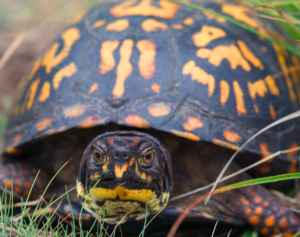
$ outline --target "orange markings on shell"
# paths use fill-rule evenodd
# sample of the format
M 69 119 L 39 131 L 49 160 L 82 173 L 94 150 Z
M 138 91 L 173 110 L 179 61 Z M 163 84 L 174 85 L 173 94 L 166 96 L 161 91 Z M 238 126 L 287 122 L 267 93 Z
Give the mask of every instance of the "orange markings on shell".
M 164 23 L 162 23 L 154 19 L 147 19 L 142 22 L 141 26 L 144 31 L 149 32 L 157 31 L 158 29 L 163 30 L 164 30 L 168 29 L 168 25 Z
M 256 203 L 254 204 L 258 204 L 261 203 L 262 199 L 262 197 L 261 196 L 257 196 L 254 201 Z
M 86 109 L 86 106 L 79 103 L 75 104 L 64 109 L 64 114 L 68 117 L 77 117 L 83 114 Z
M 269 229 L 268 228 L 264 228 L 260 231 L 263 235 L 267 235 L 269 233 Z
M 255 191 L 253 190 L 249 193 L 253 196 L 255 195 Z
M 262 80 L 262 79 L 257 81 L 252 83 L 253 82 L 248 82 L 248 87 L 249 93 L 254 103 L 254 108 L 256 113 L 260 112 L 259 111 L 259 109 L 256 103 L 255 104 L 256 96 L 257 95 L 261 97 L 264 97 L 267 92 L 268 94 L 268 90 L 264 80 Z
M 174 24 L 173 23 L 172 28 L 176 30 L 181 30 L 185 28 L 181 25 L 179 24 L 178 24 Z
M 148 111 L 151 116 L 158 117 L 165 116 L 169 114 L 171 110 L 171 107 L 167 104 L 162 102 L 160 103 L 151 103 L 148 107 Z
M 132 70 L 132 66 L 130 62 L 130 59 L 134 42 L 133 41 L 132 39 L 125 39 L 120 48 L 120 61 L 117 68 L 117 74 L 116 83 L 112 92 L 113 95 L 117 97 L 121 97 L 124 93 L 125 92 L 125 88 L 124 84 L 127 77 L 131 74 Z
M 49 98 L 51 89 L 51 85 L 50 82 L 46 81 L 45 81 L 42 87 L 40 94 L 38 98 L 38 101 L 43 103 L 44 102 Z
M 257 216 L 253 216 L 249 219 L 249 223 L 253 225 L 260 223 L 259 222 L 259 217 Z
M 25 188 L 26 187 L 28 189 L 30 189 L 32 185 L 30 182 L 26 182 Z
M 10 190 L 12 187 L 12 181 L 7 179 L 6 178 L 6 182 L 5 180 L 7 190 Z
M 151 79 L 153 75 L 155 72 L 155 60 L 156 50 L 156 46 L 155 44 L 148 40 L 139 40 L 136 45 L 138 49 L 140 52 L 139 62 L 138 63 L 140 74 L 147 80 Z
M 52 123 L 52 118 L 47 118 L 41 121 L 36 124 L 36 129 L 37 131 L 41 131 L 45 129 L 51 125 Z
M 264 67 L 260 60 L 257 58 L 249 48 L 245 42 L 241 40 L 238 40 L 237 42 L 241 51 L 245 58 L 249 61 L 256 67 L 261 69 L 262 71 L 264 68 Z
M 63 78 L 66 77 L 70 77 L 75 74 L 78 70 L 76 66 L 72 61 L 70 64 L 62 68 L 54 75 L 53 80 L 53 87 L 54 89 L 58 89 Z
M 178 136 L 186 138 L 192 140 L 196 141 L 200 141 L 200 137 L 194 134 L 189 132 L 185 132 L 174 130 L 170 130 L 170 132 Z
M 27 80 L 28 80 L 30 81 L 33 77 L 39 68 L 41 64 L 41 59 L 37 59 L 39 60 L 35 60 L 37 61 L 35 62 L 33 67 L 30 73 L 27 78 Z
M 191 60 L 190 61 L 186 63 L 183 67 L 182 72 L 183 75 L 187 75 L 191 74 L 191 79 L 196 81 L 204 85 L 208 85 L 208 94 L 209 98 L 213 94 L 215 87 L 215 80 L 214 76 L 207 73 L 201 68 L 197 66 L 196 65 L 195 61 Z
M 265 226 L 267 227 L 271 227 L 275 225 L 275 217 L 273 216 L 268 217 L 265 221 Z
M 220 103 L 224 106 L 226 103 L 228 99 L 230 92 L 230 87 L 227 81 L 221 80 L 220 83 Z
M 296 156 L 297 152 L 298 151 L 291 151 L 287 153 L 287 157 L 292 158 Z M 298 143 L 297 142 L 293 142 L 289 147 L 289 149 L 291 149 L 299 147 Z
M 115 66 L 115 62 L 113 54 L 114 50 L 118 47 L 119 43 L 119 41 L 115 40 L 111 41 L 104 41 L 101 46 L 100 54 L 100 58 L 99 73 L 103 75 L 112 70 Z
M 70 19 L 69 20 L 67 23 L 68 24 L 75 24 L 82 20 L 86 12 L 84 9 L 83 11 L 82 11 L 78 13 Z
M 150 16 L 158 17 L 166 19 L 170 19 L 173 18 L 178 11 L 180 7 L 180 5 L 163 0 L 159 1 L 159 5 L 162 7 L 151 6 L 151 0 L 143 0 L 138 4 L 136 6 L 136 1 L 127 1 L 118 5 L 110 10 L 110 14 L 114 16 L 115 17 L 120 17 L 133 15 Z
M 154 92 L 159 93 L 160 93 L 160 88 L 161 86 L 155 83 L 151 85 L 151 88 Z
M 254 213 L 258 215 L 262 215 L 263 211 L 263 208 L 261 207 L 257 207 L 254 212 Z
M 236 107 L 238 115 L 241 116 L 242 114 L 246 114 L 247 112 L 245 108 L 245 103 L 243 98 L 244 94 L 238 82 L 237 81 L 233 81 L 233 87 L 236 100 Z
M 288 221 L 286 217 L 284 217 L 279 221 L 279 225 L 280 229 L 284 230 L 285 229 L 288 227 Z
M 194 34 L 193 34 L 192 38 L 195 45 L 195 46 L 199 47 L 203 47 L 207 45 L 212 41 L 216 39 L 225 37 L 226 36 L 226 32 L 219 28 L 211 26 L 203 26 L 200 31 Z
M 266 200 L 263 204 L 263 205 L 264 208 L 268 208 L 270 205 L 271 204 L 267 201 Z
M 274 48 L 277 55 L 277 58 L 282 71 L 288 88 L 290 99 L 293 102 L 295 102 L 297 98 L 294 90 L 294 86 L 289 76 L 289 72 L 288 68 L 286 64 L 286 60 L 284 54 L 285 56 L 286 52 L 285 49 L 281 47 L 276 44 L 273 44 L 273 48 Z
M 275 119 L 276 121 L 276 116 L 277 118 L 274 106 L 270 103 L 269 102 L 269 107 L 270 115 L 274 121 Z
M 94 92 L 98 89 L 98 83 L 94 83 L 91 87 L 88 92 L 88 94 L 92 94 Z
M 106 30 L 110 31 L 114 31 L 121 32 L 125 30 L 129 27 L 129 20 L 127 19 L 120 19 L 116 21 L 108 24 L 105 28 Z
M 251 70 L 251 66 L 249 64 L 243 57 L 239 49 L 234 45 L 227 46 L 225 45 L 220 45 L 218 46 L 217 46 L 213 49 L 201 48 L 196 52 L 197 57 L 204 58 L 208 59 L 209 63 L 210 63 L 215 66 L 219 66 L 223 60 L 224 59 L 228 60 L 229 64 L 230 62 L 231 69 L 234 69 L 233 70 L 237 68 L 237 66 L 241 66 L 244 70 L 248 72 Z
M 32 82 L 30 87 L 27 93 L 26 99 L 27 97 L 28 99 L 28 100 L 26 108 L 29 109 L 32 107 L 33 103 L 33 102 L 35 98 L 39 83 L 40 83 L 40 78 L 37 79 L 33 82 Z
M 60 63 L 69 55 L 69 51 L 70 51 L 73 45 L 80 37 L 80 30 L 74 27 L 66 30 L 61 36 L 64 42 L 64 44 L 63 48 L 59 54 L 57 54 L 57 51 L 59 47 L 59 43 L 54 43 L 50 49 L 45 53 L 43 60 L 42 65 L 45 66 L 46 73 L 50 73 L 53 67 L 57 66 Z
M 251 214 L 251 209 L 249 208 L 247 208 L 245 212 L 246 217 L 247 216 Z
M 14 188 L 13 192 L 14 190 L 14 193 L 20 194 L 21 193 L 21 189 L 19 187 L 15 187 L 17 188 Z
M 294 236 L 294 232 L 292 231 L 286 233 L 282 236 L 285 237 L 290 237 Z
M 19 135 L 15 135 L 13 138 L 13 144 L 17 144 L 21 141 L 22 137 L 22 134 L 17 134 Z
M 125 122 L 128 124 L 133 125 L 137 127 L 144 128 L 148 128 L 149 126 L 149 124 L 146 120 L 139 116 L 132 114 L 130 115 L 129 115 L 125 118 Z
M 228 130 L 224 130 L 223 135 L 226 140 L 230 142 L 240 142 L 242 139 L 242 137 L 238 134 L 235 132 Z
M 246 11 L 249 10 L 249 9 L 239 6 L 231 4 L 223 4 L 222 7 L 222 12 L 226 14 L 230 15 L 235 19 L 244 23 L 252 27 L 256 28 L 258 27 L 258 23 L 254 20 L 251 18 L 247 16 Z
M 100 21 L 96 21 L 92 26 L 94 28 L 98 28 L 104 25 L 105 25 L 106 21 L 104 20 L 98 20 Z
M 213 139 L 212 141 L 213 143 L 218 145 L 221 146 L 232 149 L 233 150 L 238 150 L 239 148 L 240 147 L 231 144 L 227 142 L 217 139 Z
M 183 123 L 183 128 L 188 131 L 191 131 L 197 128 L 199 128 L 203 126 L 203 124 L 198 118 L 192 117 L 188 117 L 187 121 Z
M 79 123 L 79 127 L 83 128 L 87 128 L 92 127 L 97 124 L 101 124 L 103 121 L 102 117 L 99 115 L 94 115 L 90 116 L 84 119 L 84 120 Z
M 280 92 L 276 84 L 276 82 L 274 78 L 271 76 L 269 75 L 265 77 L 265 81 L 271 94 L 275 96 L 280 96 Z
M 245 206 L 247 206 L 249 203 L 250 202 L 246 199 L 245 199 L 242 204 Z
M 183 24 L 188 25 L 193 25 L 194 23 L 194 19 L 190 17 L 189 17 L 185 19 L 184 18 Z
M 29 174 L 28 170 L 24 169 L 22 171 L 24 176 L 27 176 Z
M 213 20 L 211 19 L 218 21 L 220 23 L 225 23 L 226 21 L 226 19 L 222 18 L 224 17 L 216 16 L 208 12 L 204 12 L 204 16 L 205 14 L 209 20 Z
M 14 183 L 18 186 L 21 186 L 22 184 L 20 180 L 18 179 L 16 179 Z

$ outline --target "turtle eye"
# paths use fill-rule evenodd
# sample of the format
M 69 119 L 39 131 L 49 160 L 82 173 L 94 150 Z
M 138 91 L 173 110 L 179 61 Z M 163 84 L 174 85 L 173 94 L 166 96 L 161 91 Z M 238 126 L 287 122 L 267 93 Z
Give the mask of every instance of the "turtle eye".
M 101 164 L 105 162 L 105 155 L 103 153 L 98 150 L 94 150 L 93 154 L 93 158 L 96 164 Z
M 146 167 L 150 166 L 153 162 L 154 158 L 154 154 L 155 154 L 154 150 L 147 150 L 147 151 L 143 153 L 140 159 L 140 162 L 142 166 L 146 166 Z

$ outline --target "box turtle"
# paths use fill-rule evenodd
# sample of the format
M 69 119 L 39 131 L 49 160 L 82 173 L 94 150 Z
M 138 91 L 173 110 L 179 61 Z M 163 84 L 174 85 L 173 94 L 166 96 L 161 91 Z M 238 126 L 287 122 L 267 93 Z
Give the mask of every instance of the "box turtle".
M 115 224 L 122 219 L 124 226 L 143 222 L 145 215 L 153 216 L 159 214 L 154 220 L 150 234 L 158 236 L 161 229 L 168 229 L 188 204 L 194 200 L 197 194 L 170 202 L 171 195 L 176 196 L 213 182 L 231 154 L 249 138 L 266 125 L 299 109 L 300 87 L 298 72 L 289 68 L 299 67 L 298 59 L 279 46 L 218 16 L 164 0 L 108 1 L 94 7 L 89 12 L 81 12 L 68 22 L 68 26 L 35 62 L 30 72 L 17 91 L 15 102 L 10 115 L 6 133 L 6 147 L 2 157 L 4 165 L 0 167 L 0 189 L 13 188 L 15 200 L 27 197 L 37 172 L 41 170 L 31 194 L 32 199 L 36 198 L 48 183 L 50 178 L 68 159 L 73 158 L 58 175 L 49 191 L 50 195 L 65 192 L 65 185 L 72 188 L 77 182 L 77 193 L 70 196 L 75 217 L 79 215 L 81 203 L 85 202 L 83 215 L 87 224 L 91 218 L 104 213 L 106 223 Z M 265 187 L 256 185 L 213 196 L 208 205 L 199 205 L 190 212 L 181 230 L 185 234 L 212 232 L 208 224 L 220 219 L 220 224 L 241 226 L 250 224 L 264 235 L 282 234 L 287 237 L 300 230 L 300 219 L 288 209 Z M 240 167 L 261 159 L 278 150 L 291 148 L 300 145 L 298 122 L 292 121 L 264 133 L 251 142 L 239 156 L 239 162 L 231 165 L 228 174 L 236 171 Z M 249 13 L 247 8 L 229 1 L 202 1 L 192 0 L 188 2 L 206 7 L 251 27 L 264 34 L 269 34 L 281 40 L 284 34 L 275 23 L 259 19 Z M 296 172 L 297 163 L 296 152 L 290 152 L 255 168 L 252 173 L 239 175 L 231 179 L 230 183 L 249 179 L 254 176 Z M 59 210 L 66 215 L 70 207 L 67 201 Z M 128 236 L 134 232 L 133 228 L 128 228 Z

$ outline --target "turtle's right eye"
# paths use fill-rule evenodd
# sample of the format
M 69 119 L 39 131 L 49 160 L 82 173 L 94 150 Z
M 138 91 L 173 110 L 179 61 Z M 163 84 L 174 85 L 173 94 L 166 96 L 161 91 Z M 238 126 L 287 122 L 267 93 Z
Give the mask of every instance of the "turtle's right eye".
M 105 155 L 101 152 L 98 150 L 94 150 L 93 155 L 94 162 L 97 164 L 101 164 L 105 162 Z

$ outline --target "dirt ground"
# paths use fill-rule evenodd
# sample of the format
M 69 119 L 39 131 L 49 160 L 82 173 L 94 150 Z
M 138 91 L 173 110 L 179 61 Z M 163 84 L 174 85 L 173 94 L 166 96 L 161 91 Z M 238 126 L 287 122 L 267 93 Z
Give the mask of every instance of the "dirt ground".
M 37 55 L 58 33 L 62 29 L 65 22 L 82 9 L 87 8 L 101 1 L 91 0 L 50 0 L 16 0 L 12 1 L 8 0 L 0 0 L 0 152 L 3 148 L 3 143 L 5 127 L 7 120 L 7 115 L 12 105 L 15 92 L 19 81 L 23 79 Z

